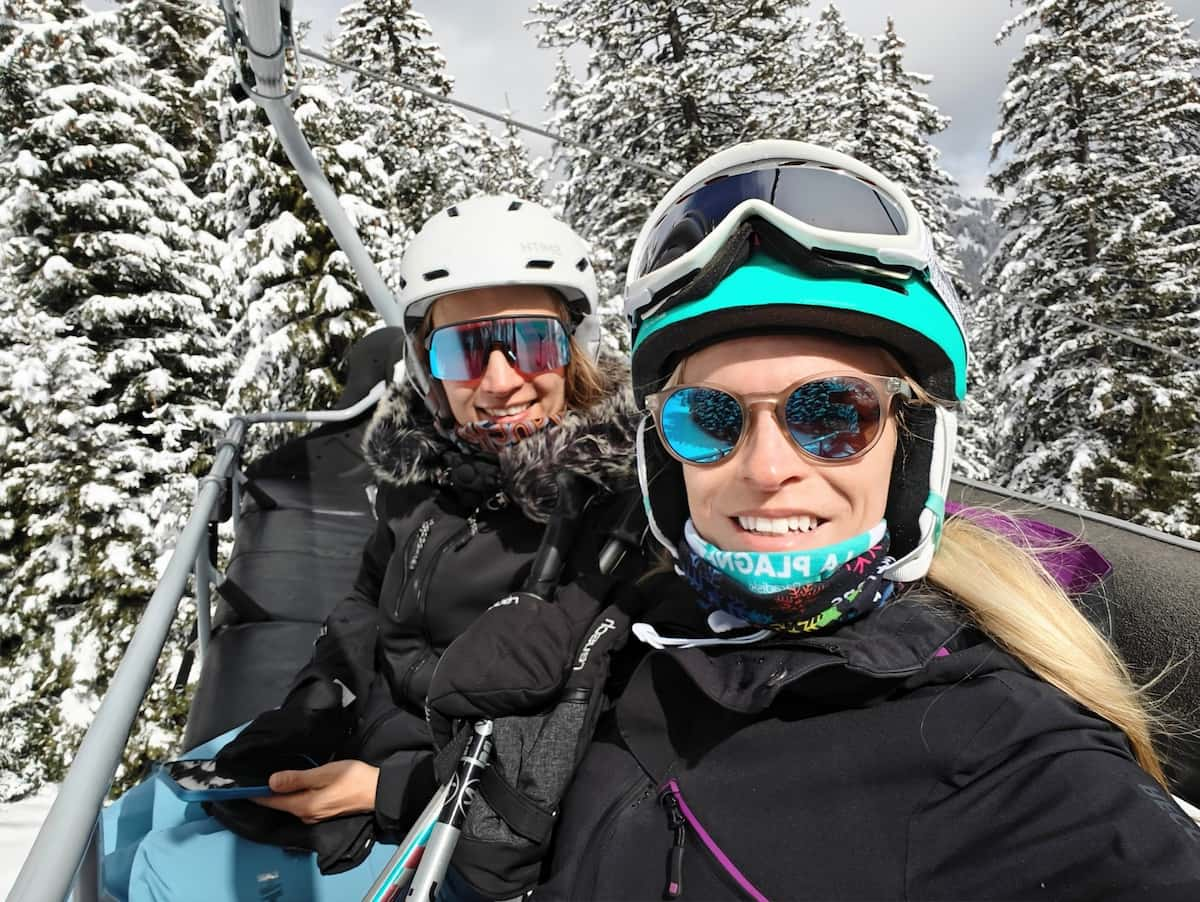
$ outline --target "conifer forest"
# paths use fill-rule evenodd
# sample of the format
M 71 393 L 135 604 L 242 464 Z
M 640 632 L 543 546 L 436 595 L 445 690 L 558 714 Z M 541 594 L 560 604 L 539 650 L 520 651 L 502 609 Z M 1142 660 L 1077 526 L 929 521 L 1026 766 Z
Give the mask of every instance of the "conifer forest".
M 435 99 L 454 95 L 453 64 L 414 0 L 348 0 L 327 43 L 304 42 L 355 71 L 307 60 L 294 115 L 383 275 L 392 283 L 406 242 L 435 211 L 480 192 L 509 192 L 551 207 L 591 241 L 601 286 L 606 345 L 617 351 L 628 345 L 619 289 L 637 231 L 673 179 L 717 149 L 751 138 L 794 138 L 832 147 L 868 162 L 908 189 L 965 301 L 972 336 L 971 397 L 961 420 L 958 473 L 1200 541 L 1200 47 L 1186 22 L 1164 0 L 1015 0 L 1002 33 L 1012 58 L 1002 95 L 984 100 L 994 114 L 989 191 L 970 197 L 944 169 L 933 141 L 950 123 L 930 98 L 930 78 L 910 69 L 904 36 L 888 18 L 871 34 L 854 34 L 836 4 L 813 0 L 561 0 L 531 3 L 524 25 L 557 61 L 540 125 L 566 138 L 645 165 L 639 170 L 563 142 L 541 159 L 517 126 L 483 122 Z M 198 0 L 123 0 L 100 11 L 81 0 L 0 0 L 0 801 L 20 798 L 63 775 L 150 596 L 229 416 L 244 411 L 328 407 L 343 385 L 347 349 L 381 324 L 258 107 L 229 89 L 236 76 L 216 5 Z M 117 775 L 119 789 L 172 749 L 186 717 L 188 692 L 174 684 L 195 612 L 186 598 Z M 417 95 L 378 74 L 419 85 L 436 96 Z

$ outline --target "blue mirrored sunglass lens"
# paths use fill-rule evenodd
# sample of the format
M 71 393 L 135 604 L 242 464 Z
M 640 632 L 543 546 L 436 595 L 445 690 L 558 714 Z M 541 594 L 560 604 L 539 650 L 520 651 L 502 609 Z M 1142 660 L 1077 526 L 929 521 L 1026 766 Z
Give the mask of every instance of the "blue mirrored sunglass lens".
M 530 374 L 543 372 L 565 366 L 570 357 L 569 340 L 566 331 L 557 320 L 528 321 L 515 322 L 507 343 L 515 355 L 517 369 Z
M 440 328 L 431 333 L 429 344 L 429 369 L 433 378 L 460 381 L 476 380 L 484 375 L 492 350 L 501 350 L 514 368 L 526 374 L 532 375 L 566 366 L 570 358 L 569 335 L 557 319 L 532 317 L 516 319 L 492 319 L 467 322 Z
M 684 459 L 696 463 L 710 463 L 718 461 L 730 453 L 736 445 L 743 426 L 743 414 L 739 402 L 729 394 L 714 388 L 684 388 L 672 394 L 665 402 L 660 413 L 660 429 L 664 439 L 674 452 Z
M 880 401 L 871 383 L 850 377 L 839 377 L 807 383 L 798 387 L 785 402 L 785 416 L 790 434 L 797 444 L 808 453 L 825 460 L 839 460 L 851 457 L 861 452 L 873 442 L 880 426 L 881 418 Z

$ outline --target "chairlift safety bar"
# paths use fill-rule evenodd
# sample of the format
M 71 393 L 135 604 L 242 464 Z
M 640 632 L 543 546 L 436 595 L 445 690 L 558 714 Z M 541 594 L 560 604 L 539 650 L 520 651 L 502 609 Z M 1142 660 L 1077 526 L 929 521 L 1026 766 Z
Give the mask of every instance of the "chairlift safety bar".
M 208 565 L 208 528 L 221 503 L 224 490 L 236 481 L 238 464 L 249 428 L 257 425 L 294 422 L 327 423 L 350 421 L 372 407 L 382 396 L 386 385 L 380 381 L 361 401 L 344 409 L 332 411 L 271 411 L 234 418 L 219 443 L 216 458 L 207 476 L 200 480 L 195 504 L 158 585 L 146 607 L 117 670 L 13 886 L 8 902 L 60 902 L 75 887 L 77 901 L 86 902 L 99 898 L 99 850 L 98 817 L 187 586 L 189 576 L 196 575 L 198 638 L 201 649 L 207 648 L 210 613 L 203 610 L 208 593 L 200 577 L 212 575 Z

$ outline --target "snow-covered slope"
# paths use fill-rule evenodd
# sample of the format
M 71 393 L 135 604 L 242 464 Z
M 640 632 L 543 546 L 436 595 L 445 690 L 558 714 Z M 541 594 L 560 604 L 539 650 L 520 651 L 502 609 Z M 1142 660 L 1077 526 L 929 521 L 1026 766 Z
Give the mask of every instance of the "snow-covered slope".
M 46 786 L 36 794 L 18 802 L 0 804 L 0 898 L 7 897 L 38 831 L 57 793 L 57 786 Z

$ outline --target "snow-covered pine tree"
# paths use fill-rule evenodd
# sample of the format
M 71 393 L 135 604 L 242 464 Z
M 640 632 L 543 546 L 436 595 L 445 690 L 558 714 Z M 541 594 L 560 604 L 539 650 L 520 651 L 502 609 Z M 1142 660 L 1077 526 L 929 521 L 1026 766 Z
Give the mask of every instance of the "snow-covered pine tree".
M 211 67 L 202 87 L 219 124 L 221 138 L 209 174 L 208 205 L 212 231 L 227 236 L 229 251 L 221 263 L 220 293 L 230 324 L 226 349 L 235 362 L 225 404 L 230 411 L 327 407 L 341 389 L 345 356 L 351 345 L 378 322 L 351 269 L 283 151 L 264 113 L 250 100 L 236 100 L 226 91 L 234 75 L 228 58 L 220 58 Z M 384 248 L 394 232 L 387 215 L 388 176 L 382 162 L 352 137 L 367 116 L 350 95 L 343 95 L 318 72 L 307 73 L 294 110 L 298 124 L 369 250 Z M 282 439 L 282 432 L 252 434 L 248 445 L 252 454 Z
M 349 75 L 348 92 L 363 117 L 353 139 L 371 150 L 371 155 L 380 160 L 388 176 L 390 212 L 401 232 L 389 245 L 394 255 L 403 250 L 407 235 L 417 230 L 429 216 L 452 201 L 448 198 L 462 163 L 456 147 L 459 133 L 466 127 L 465 121 L 453 108 L 397 86 L 360 73 Z M 424 16 L 414 10 L 411 0 L 358 0 L 345 6 L 338 15 L 339 32 L 330 45 L 331 56 L 371 72 L 377 72 L 447 97 L 453 88 L 443 55 Z
M 564 0 L 534 5 L 531 25 L 538 28 L 540 45 L 553 48 L 583 47 L 588 51 L 587 76 L 581 83 L 562 61 L 549 94 L 555 112 L 551 127 L 565 136 L 658 169 L 681 174 L 718 148 L 755 135 L 747 132 L 761 103 L 793 88 L 792 44 L 802 25 L 799 12 L 804 2 L 766 3 L 761 0 L 675 0 Z M 555 193 L 565 217 L 594 244 L 607 338 L 620 345 L 628 341 L 618 292 L 637 232 L 670 181 L 567 145 L 556 148 L 555 164 L 567 170 Z
M 216 139 L 215 124 L 206 118 L 203 100 L 193 89 L 212 63 L 213 54 L 225 51 L 224 26 L 214 26 L 199 15 L 211 12 L 211 5 L 200 0 L 173 0 L 170 7 L 148 0 L 121 0 L 118 17 L 120 41 L 143 57 L 147 70 L 141 89 L 162 103 L 165 114 L 154 126 L 183 155 L 185 163 L 183 173 L 188 186 L 197 194 L 203 194 L 205 174 L 211 162 Z M 208 40 L 215 30 L 221 34 L 222 40 Z
M 3 358 L 6 465 L 0 479 L 0 506 L 7 512 L 0 556 L 11 562 L 0 597 L 0 793 L 13 797 L 61 774 L 122 654 L 157 577 L 161 540 L 158 531 L 194 459 L 195 447 L 214 417 L 198 388 L 210 375 L 218 333 L 207 311 L 210 262 L 218 250 L 196 226 L 197 199 L 182 181 L 183 158 L 151 125 L 163 117 L 162 104 L 140 89 L 147 72 L 140 58 L 118 40 L 115 13 L 84 16 L 78 0 L 46 0 L 46 24 L 20 30 L 3 52 L 5 64 L 20 58 L 31 100 L 16 120 L 0 170 L 2 190 L 0 264 L 21 287 L 20 332 Z M 185 701 L 171 691 L 169 659 L 151 690 L 126 752 L 123 777 L 135 772 L 145 759 L 162 754 L 182 722 Z
M 981 292 L 984 268 L 999 244 L 1002 232 L 997 216 L 997 198 L 990 196 L 966 196 L 961 199 L 958 206 L 949 211 L 949 231 L 955 242 L 958 257 L 962 267 L 961 277 L 966 286 L 969 295 L 974 296 Z
M 822 11 L 808 47 L 801 50 L 801 82 L 796 88 L 792 113 L 777 123 L 778 130 L 790 137 L 807 140 L 845 152 L 877 168 L 904 187 L 931 231 L 944 268 L 958 280 L 961 268 L 949 226 L 950 210 L 960 204 L 955 181 L 939 166 L 940 153 L 930 141 L 949 125 L 950 118 L 940 113 L 923 89 L 932 81 L 931 77 L 906 70 L 903 60 L 904 43 L 889 17 L 884 34 L 876 37 L 878 52 L 869 51 L 863 38 L 849 30 L 838 8 L 832 3 Z
M 459 177 L 450 189 L 448 198 L 451 203 L 481 193 L 506 193 L 544 204 L 548 171 L 543 159 L 531 159 L 529 150 L 516 126 L 509 123 L 502 125 L 499 135 L 488 124 L 481 121 L 461 130 L 458 140 L 459 151 L 462 161 L 458 169 Z
M 1200 366 L 1081 325 L 1081 321 L 1118 329 L 1196 358 L 1200 356 L 1196 229 L 1176 219 L 1169 202 L 1177 185 L 1196 181 L 1200 160 L 1179 144 L 1179 128 L 1194 115 L 1199 89 L 1187 70 L 1194 49 L 1160 0 L 1027 0 L 1025 9 L 1003 28 L 1001 39 L 1026 26 L 1030 33 L 1010 72 L 993 147 L 993 187 L 1006 196 L 999 213 L 1007 232 L 986 274 L 991 340 L 982 346 L 1002 392 L 996 405 L 996 475 L 1012 486 L 1190 537 L 1200 536 Z

